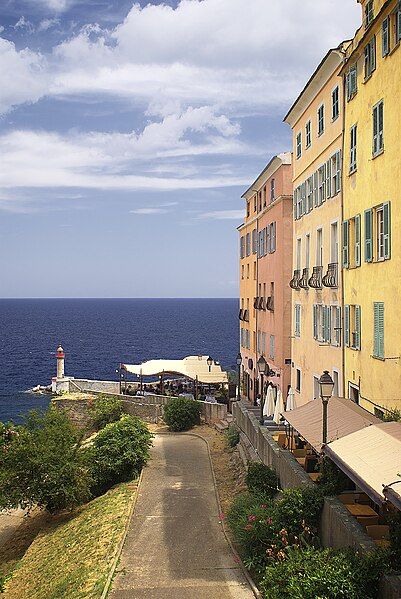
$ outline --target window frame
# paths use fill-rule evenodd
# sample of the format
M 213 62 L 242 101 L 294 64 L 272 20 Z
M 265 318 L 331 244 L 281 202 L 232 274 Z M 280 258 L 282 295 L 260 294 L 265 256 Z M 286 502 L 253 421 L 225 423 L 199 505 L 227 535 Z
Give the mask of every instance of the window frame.
M 382 57 L 384 58 L 390 54 L 390 50 L 391 26 L 391 20 L 389 15 L 383 20 L 382 25 Z M 397 31 L 396 36 L 397 38 Z
M 317 126 L 318 137 L 319 137 L 324 134 L 325 128 L 325 105 L 323 102 L 318 108 L 317 115 L 318 128 Z
M 312 123 L 311 119 L 309 119 L 306 124 L 305 127 L 305 145 L 306 149 L 310 148 L 312 144 Z
M 296 157 L 298 161 L 302 156 L 302 134 L 300 131 L 296 136 Z
M 374 105 L 372 110 L 373 124 L 373 137 L 372 156 L 375 157 L 380 155 L 384 150 L 384 103 L 383 99 Z
M 333 89 L 332 94 L 332 122 L 334 122 L 339 118 L 340 114 L 340 90 L 338 85 Z M 336 112 L 335 110 L 336 107 Z
M 350 157 L 349 174 L 354 174 L 357 170 L 357 145 L 358 125 L 354 124 L 350 130 Z
M 371 77 L 373 73 L 376 69 L 376 36 L 374 35 L 370 40 L 364 47 L 364 77 L 366 82 Z

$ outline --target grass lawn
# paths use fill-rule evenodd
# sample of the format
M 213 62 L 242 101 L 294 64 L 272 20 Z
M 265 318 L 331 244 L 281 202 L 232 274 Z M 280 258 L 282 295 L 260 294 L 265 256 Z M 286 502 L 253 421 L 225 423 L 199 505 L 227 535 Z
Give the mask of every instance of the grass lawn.
M 81 507 L 70 514 L 49 518 L 16 566 L 11 578 L 6 585 L 5 599 L 98 599 L 101 594 L 113 560 L 116 549 L 122 537 L 133 497 L 136 491 L 136 483 L 127 483 L 118 485 L 102 496 Z

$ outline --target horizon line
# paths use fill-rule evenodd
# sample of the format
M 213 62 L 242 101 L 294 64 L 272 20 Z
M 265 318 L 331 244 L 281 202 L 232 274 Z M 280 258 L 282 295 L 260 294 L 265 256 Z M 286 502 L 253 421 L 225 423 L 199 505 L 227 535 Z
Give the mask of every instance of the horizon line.
M 207 300 L 216 299 L 220 300 L 231 299 L 240 299 L 237 297 L 208 297 L 204 296 L 200 297 L 192 297 L 184 296 L 180 297 L 176 296 L 152 296 L 144 297 L 146 296 L 136 297 L 97 297 L 93 296 L 75 297 L 71 296 L 61 297 L 62 296 L 52 297 L 48 296 L 32 297 L 25 296 L 23 297 L 0 297 L 0 301 L 15 300 L 70 300 L 68 299 L 77 300 L 161 300 L 165 299 L 168 300 L 172 299 L 183 300 Z

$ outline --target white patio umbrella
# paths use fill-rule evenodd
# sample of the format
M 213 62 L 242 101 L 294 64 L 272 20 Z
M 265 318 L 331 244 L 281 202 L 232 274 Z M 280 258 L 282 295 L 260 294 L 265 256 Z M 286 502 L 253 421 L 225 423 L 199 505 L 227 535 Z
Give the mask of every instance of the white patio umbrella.
M 297 406 L 296 407 L 296 402 L 295 397 L 294 390 L 290 387 L 287 398 L 286 405 L 286 411 L 290 411 L 294 410 Z
M 281 413 L 285 411 L 284 410 L 283 398 L 281 390 L 279 389 L 277 393 L 277 397 L 274 414 L 273 419 L 273 420 L 276 424 L 280 424 L 281 417 Z
M 268 418 L 274 415 L 275 405 L 274 391 L 272 386 L 270 384 L 267 389 L 266 396 L 263 411 L 263 415 Z

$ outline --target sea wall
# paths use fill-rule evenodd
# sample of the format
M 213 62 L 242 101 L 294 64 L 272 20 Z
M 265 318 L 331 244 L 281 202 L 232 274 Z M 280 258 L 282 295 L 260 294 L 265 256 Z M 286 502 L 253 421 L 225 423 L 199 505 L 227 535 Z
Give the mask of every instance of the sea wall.
M 254 415 L 248 412 L 240 402 L 233 404 L 233 412 L 234 420 L 241 432 L 241 437 L 245 436 L 255 453 L 262 462 L 275 469 L 279 477 L 282 488 L 291 488 L 305 486 L 315 486 L 310 478 L 291 453 L 280 448 L 267 429 L 262 429 Z M 340 501 L 335 498 L 326 498 L 322 514 L 319 533 L 323 547 L 331 547 L 338 548 L 353 547 L 364 552 L 370 552 L 375 550 L 376 546 L 360 524 L 352 517 Z

